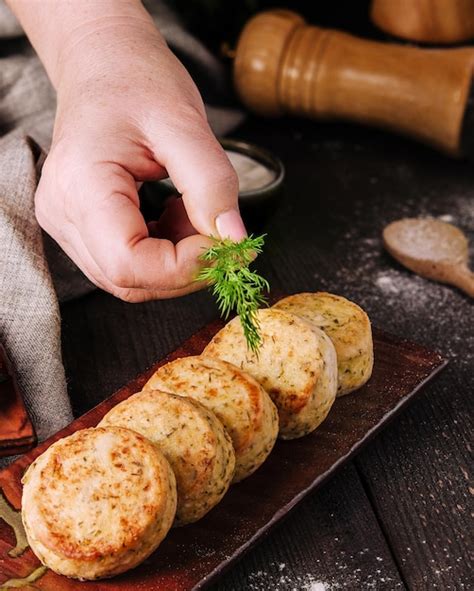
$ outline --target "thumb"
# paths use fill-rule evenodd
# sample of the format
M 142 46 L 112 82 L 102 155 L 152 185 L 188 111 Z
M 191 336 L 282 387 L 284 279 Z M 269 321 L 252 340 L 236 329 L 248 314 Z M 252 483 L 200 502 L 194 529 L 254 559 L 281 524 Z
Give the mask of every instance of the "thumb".
M 238 207 L 238 178 L 224 150 L 213 134 L 205 118 L 198 113 L 186 125 L 180 126 L 181 130 L 174 129 L 172 134 L 162 134 L 160 144 L 154 152 L 159 164 L 165 167 L 177 190 L 181 193 L 186 211 L 192 224 L 199 233 L 239 241 L 247 235 Z

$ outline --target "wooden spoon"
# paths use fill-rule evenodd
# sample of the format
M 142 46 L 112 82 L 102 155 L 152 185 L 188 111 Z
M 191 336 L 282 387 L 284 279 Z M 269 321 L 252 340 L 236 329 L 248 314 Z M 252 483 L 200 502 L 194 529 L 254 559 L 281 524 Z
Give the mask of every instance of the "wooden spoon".
M 383 239 L 384 245 L 388 252 L 403 265 L 423 277 L 456 286 L 470 296 L 474 298 L 474 274 L 468 267 L 468 241 L 464 233 L 459 229 L 451 224 L 431 218 L 410 218 L 396 221 L 388 225 L 383 232 Z

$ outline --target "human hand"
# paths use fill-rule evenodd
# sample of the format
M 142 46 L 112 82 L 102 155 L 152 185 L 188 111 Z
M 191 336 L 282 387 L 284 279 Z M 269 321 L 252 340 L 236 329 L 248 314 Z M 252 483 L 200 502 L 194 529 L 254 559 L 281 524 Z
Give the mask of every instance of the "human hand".
M 194 280 L 200 265 L 198 257 L 209 244 L 209 235 L 227 236 L 239 241 L 246 234 L 237 206 L 238 184 L 235 172 L 208 125 L 201 98 L 188 73 L 169 50 L 147 15 L 139 13 L 134 21 L 120 17 L 92 21 L 81 27 L 61 53 L 57 68 L 58 106 L 52 148 L 44 165 L 36 196 L 36 215 L 40 224 L 57 242 L 93 283 L 126 301 L 134 302 L 182 295 L 200 287 Z M 182 196 L 184 207 L 173 206 L 160 225 L 166 224 L 165 239 L 153 238 L 138 208 L 137 182 L 165 178 L 169 175 Z M 188 236 L 190 227 L 196 232 Z

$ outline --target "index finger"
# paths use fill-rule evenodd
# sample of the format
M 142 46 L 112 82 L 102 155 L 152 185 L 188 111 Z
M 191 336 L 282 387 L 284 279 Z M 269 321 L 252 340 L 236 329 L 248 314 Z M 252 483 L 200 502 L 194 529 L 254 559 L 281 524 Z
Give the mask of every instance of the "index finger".
M 107 163 L 96 167 L 87 184 L 87 193 L 95 196 L 90 206 L 82 206 L 79 231 L 84 245 L 106 279 L 117 288 L 146 290 L 165 294 L 178 291 L 184 293 L 195 289 L 195 279 L 201 266 L 199 256 L 210 244 L 209 238 L 199 235 L 189 236 L 174 245 L 171 241 L 157 238 L 151 238 L 145 221 L 138 207 L 138 195 L 133 177 L 120 166 L 112 163 Z

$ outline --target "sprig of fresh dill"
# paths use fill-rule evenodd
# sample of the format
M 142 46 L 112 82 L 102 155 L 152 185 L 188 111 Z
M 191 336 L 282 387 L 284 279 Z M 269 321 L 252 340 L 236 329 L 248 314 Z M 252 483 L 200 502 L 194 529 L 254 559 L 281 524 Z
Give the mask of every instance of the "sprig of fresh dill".
M 267 302 L 262 292 L 269 291 L 268 281 L 254 271 L 250 270 L 249 266 L 256 254 L 261 253 L 263 247 L 265 235 L 255 237 L 251 235 L 238 242 L 234 242 L 229 239 L 217 239 L 212 237 L 213 245 L 201 255 L 200 259 L 208 264 L 201 271 L 197 279 L 208 283 L 217 302 L 221 315 L 227 319 L 232 310 L 239 315 L 243 331 L 249 350 L 257 354 L 261 343 L 258 319 L 256 311 Z

